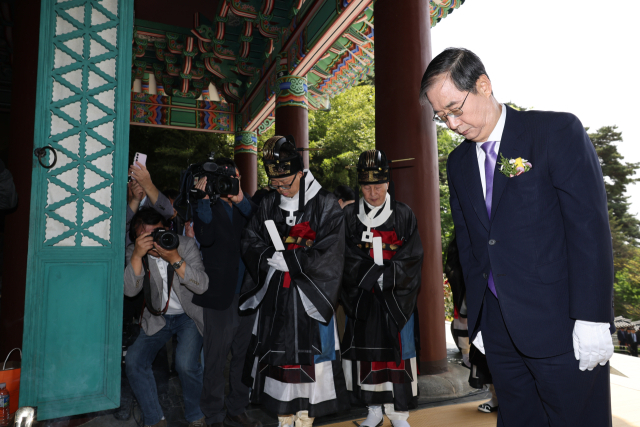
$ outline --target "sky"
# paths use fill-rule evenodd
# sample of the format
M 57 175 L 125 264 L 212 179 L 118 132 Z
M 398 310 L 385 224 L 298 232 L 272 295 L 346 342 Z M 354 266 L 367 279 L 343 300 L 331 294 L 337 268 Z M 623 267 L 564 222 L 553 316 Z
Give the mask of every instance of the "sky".
M 625 162 L 640 162 L 640 136 L 635 125 L 640 121 L 640 30 L 636 19 L 640 16 L 640 1 L 605 2 L 590 0 L 547 2 L 524 0 L 513 0 L 498 2 L 491 0 L 466 0 L 466 2 L 431 30 L 433 57 L 448 47 L 463 47 L 471 50 L 481 58 L 491 80 L 496 98 L 501 102 L 512 102 L 520 106 L 543 110 L 571 112 L 593 131 L 603 126 L 617 125 L 624 141 L 617 146 Z M 633 184 L 627 188 L 631 212 L 640 215 L 640 184 Z

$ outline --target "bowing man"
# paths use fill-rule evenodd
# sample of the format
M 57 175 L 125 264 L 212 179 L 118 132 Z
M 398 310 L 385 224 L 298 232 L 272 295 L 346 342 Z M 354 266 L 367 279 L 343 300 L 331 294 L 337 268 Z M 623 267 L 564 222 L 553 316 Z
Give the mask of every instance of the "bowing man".
M 422 79 L 420 98 L 423 103 L 430 103 L 435 113 L 433 117 L 467 139 L 449 155 L 447 167 L 451 209 L 467 292 L 469 338 L 486 356 L 500 403 L 497 426 L 610 426 L 612 422 L 608 360 L 613 353 L 612 334 L 613 259 L 606 193 L 600 163 L 593 145 L 577 117 L 568 113 L 515 110 L 497 101 L 483 64 L 476 55 L 465 49 L 449 48 L 431 61 Z

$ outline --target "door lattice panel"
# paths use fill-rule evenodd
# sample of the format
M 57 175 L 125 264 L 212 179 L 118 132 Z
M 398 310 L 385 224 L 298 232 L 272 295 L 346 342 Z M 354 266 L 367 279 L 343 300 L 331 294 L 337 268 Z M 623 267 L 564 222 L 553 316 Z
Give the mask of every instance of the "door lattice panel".
M 111 246 L 113 233 L 111 217 L 114 179 L 114 136 L 117 53 L 118 15 L 118 0 L 59 0 L 53 8 L 56 14 L 55 35 L 52 40 L 54 54 L 51 75 L 53 79 L 49 103 L 49 143 L 58 152 L 58 162 L 47 174 L 47 198 L 44 246 Z

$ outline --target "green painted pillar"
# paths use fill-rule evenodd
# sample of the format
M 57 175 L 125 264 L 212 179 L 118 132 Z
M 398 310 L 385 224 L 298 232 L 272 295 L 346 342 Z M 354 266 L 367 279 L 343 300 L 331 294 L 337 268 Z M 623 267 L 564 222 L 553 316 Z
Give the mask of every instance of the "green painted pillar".
M 275 130 L 275 134 L 284 136 L 293 135 L 297 148 L 308 148 L 309 144 L 308 119 L 307 82 L 306 77 L 286 75 L 277 79 L 276 84 Z M 303 151 L 304 168 L 309 168 L 309 158 L 308 151 Z
M 241 185 L 244 193 L 250 197 L 257 191 L 257 170 L 258 166 L 257 159 L 257 136 L 256 132 L 239 131 L 235 133 L 234 155 L 234 159 L 241 175 Z

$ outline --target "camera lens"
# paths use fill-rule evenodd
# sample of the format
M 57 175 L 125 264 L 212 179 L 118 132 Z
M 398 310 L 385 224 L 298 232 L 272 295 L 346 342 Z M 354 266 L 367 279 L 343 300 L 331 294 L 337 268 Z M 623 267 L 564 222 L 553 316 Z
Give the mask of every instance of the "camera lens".
M 167 247 L 171 247 L 175 241 L 175 240 L 174 236 L 168 233 L 164 233 L 161 239 L 160 245 L 166 248 Z

